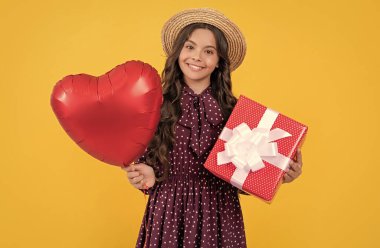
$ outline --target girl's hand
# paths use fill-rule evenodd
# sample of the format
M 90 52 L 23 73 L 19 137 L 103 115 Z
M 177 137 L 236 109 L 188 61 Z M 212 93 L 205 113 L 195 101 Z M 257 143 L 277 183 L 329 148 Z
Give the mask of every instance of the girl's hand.
M 152 187 L 155 184 L 156 178 L 152 167 L 147 165 L 143 163 L 138 163 L 140 164 L 132 164 L 126 167 L 121 168 L 127 172 L 127 176 L 129 181 L 135 188 L 140 189 L 148 189 Z
M 298 148 L 295 160 L 291 160 L 289 164 L 290 166 L 290 168 L 289 168 L 285 171 L 286 173 L 283 178 L 283 183 L 289 183 L 291 182 L 302 174 L 302 156 L 300 148 L 299 150 Z

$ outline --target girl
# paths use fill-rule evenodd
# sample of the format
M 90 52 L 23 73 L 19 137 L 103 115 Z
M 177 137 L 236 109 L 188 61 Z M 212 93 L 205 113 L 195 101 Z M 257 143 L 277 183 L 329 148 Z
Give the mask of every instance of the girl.
M 163 47 L 168 56 L 162 76 L 164 100 L 161 110 L 161 118 L 155 135 L 142 157 L 138 159 L 134 165 L 126 167 L 130 184 L 148 194 L 149 198 L 136 247 L 246 247 L 243 218 L 238 196 L 241 192 L 230 184 L 216 177 L 202 166 L 226 122 L 237 100 L 232 94 L 230 72 L 238 67 L 244 59 L 246 44 L 239 28 L 222 14 L 214 10 L 201 8 L 186 10 L 172 17 L 164 26 L 162 32 Z M 297 160 L 290 163 L 291 168 L 284 177 L 283 182 L 290 182 L 301 174 L 301 154 L 298 150 Z

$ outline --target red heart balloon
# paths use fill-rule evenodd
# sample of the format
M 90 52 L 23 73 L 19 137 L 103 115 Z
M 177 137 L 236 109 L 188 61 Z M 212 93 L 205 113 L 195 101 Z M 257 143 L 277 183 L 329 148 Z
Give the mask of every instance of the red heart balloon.
M 154 67 L 140 61 L 129 61 L 118 66 L 101 76 L 97 77 L 85 74 L 71 75 L 66 76 L 55 85 L 51 97 L 51 105 L 60 123 L 69 136 L 84 150 L 94 157 L 109 164 L 121 166 L 129 164 L 143 153 L 155 133 L 160 116 L 160 110 L 163 99 L 160 77 Z

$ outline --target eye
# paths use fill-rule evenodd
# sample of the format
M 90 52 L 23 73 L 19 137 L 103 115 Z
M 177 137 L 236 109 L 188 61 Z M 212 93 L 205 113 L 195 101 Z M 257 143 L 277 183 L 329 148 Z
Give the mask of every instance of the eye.
M 185 45 L 185 48 L 189 49 L 193 49 L 193 46 L 191 45 Z
M 214 51 L 210 50 L 206 50 L 206 53 L 210 55 L 214 54 Z

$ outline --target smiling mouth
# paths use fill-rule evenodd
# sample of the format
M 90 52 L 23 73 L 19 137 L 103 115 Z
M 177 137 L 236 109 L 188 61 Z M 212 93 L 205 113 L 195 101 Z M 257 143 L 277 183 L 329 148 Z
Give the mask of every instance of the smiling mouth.
M 194 71 L 199 71 L 203 69 L 205 67 L 202 67 L 190 64 L 187 64 L 190 69 Z

